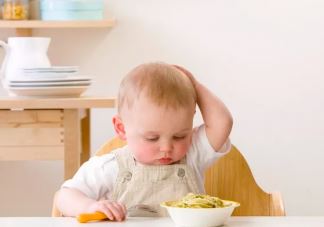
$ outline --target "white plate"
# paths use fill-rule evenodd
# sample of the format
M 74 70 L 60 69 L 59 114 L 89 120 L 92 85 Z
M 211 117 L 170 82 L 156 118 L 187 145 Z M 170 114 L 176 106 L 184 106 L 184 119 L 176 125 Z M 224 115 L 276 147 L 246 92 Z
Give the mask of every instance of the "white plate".
M 48 72 L 42 72 L 36 73 L 38 72 L 33 72 L 27 73 L 29 72 L 24 72 L 21 74 L 23 78 L 41 79 L 44 78 L 62 78 L 75 77 L 79 75 L 79 73 L 77 72 L 73 72 L 69 73 L 65 72 L 64 73 Z
M 49 67 L 31 68 L 23 68 L 21 69 L 25 72 L 60 72 L 75 72 L 79 71 L 79 67 L 77 66 L 52 66 L 54 67 Z
M 61 77 L 55 78 L 51 77 L 47 78 L 25 78 L 27 77 L 21 78 L 17 78 L 9 80 L 7 81 L 10 83 L 26 83 L 43 82 L 58 82 L 75 81 L 79 82 L 84 81 L 91 81 L 91 79 L 90 77 L 78 76 L 72 76 L 68 77 Z
M 10 93 L 17 96 L 31 96 L 52 97 L 77 97 L 81 95 L 88 87 L 89 86 L 77 86 L 73 87 L 56 87 L 36 88 L 15 88 L 9 87 L 7 88 Z
M 41 87 L 60 86 L 89 86 L 91 83 L 91 81 L 71 81 L 53 82 L 52 81 L 46 82 L 14 82 L 12 81 L 8 83 L 9 88 L 10 87 Z

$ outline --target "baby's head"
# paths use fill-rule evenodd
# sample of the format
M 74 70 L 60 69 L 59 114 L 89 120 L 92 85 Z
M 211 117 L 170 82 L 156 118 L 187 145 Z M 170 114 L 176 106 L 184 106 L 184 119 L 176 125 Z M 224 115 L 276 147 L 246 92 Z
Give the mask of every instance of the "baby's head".
M 116 132 L 121 138 L 126 139 L 129 147 L 133 153 L 136 160 L 145 164 L 171 164 L 180 160 L 185 154 L 190 145 L 193 119 L 197 99 L 195 90 L 193 85 L 189 78 L 182 72 L 174 66 L 164 63 L 149 63 L 140 65 L 127 74 L 121 84 L 118 97 L 118 115 L 113 119 Z
M 140 65 L 130 71 L 122 81 L 120 86 L 118 98 L 118 113 L 122 114 L 123 110 L 131 108 L 136 100 L 144 96 L 154 103 L 159 106 L 163 106 L 166 108 L 172 108 L 176 109 L 182 107 L 188 108 L 193 107 L 194 109 L 196 102 L 196 93 L 192 83 L 188 77 L 174 66 L 164 63 L 159 62 L 157 63 L 149 63 Z

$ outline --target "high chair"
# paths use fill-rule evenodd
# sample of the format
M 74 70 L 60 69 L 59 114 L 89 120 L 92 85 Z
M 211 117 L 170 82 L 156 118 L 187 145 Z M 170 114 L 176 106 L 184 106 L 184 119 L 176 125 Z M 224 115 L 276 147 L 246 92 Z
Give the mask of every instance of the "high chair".
M 285 211 L 282 198 L 280 192 L 266 193 L 258 186 L 246 161 L 242 155 L 236 147 L 232 144 L 232 149 L 228 154 L 217 160 L 213 166 L 206 171 L 205 180 L 205 184 L 206 194 L 218 197 L 222 199 L 235 201 L 240 203 L 240 206 L 234 210 L 233 215 L 236 216 L 285 216 Z M 95 154 L 99 156 L 107 153 L 126 144 L 124 141 L 118 138 L 113 138 L 101 147 L 101 149 Z M 55 204 L 55 196 L 52 211 L 52 216 L 56 217 L 61 215 Z

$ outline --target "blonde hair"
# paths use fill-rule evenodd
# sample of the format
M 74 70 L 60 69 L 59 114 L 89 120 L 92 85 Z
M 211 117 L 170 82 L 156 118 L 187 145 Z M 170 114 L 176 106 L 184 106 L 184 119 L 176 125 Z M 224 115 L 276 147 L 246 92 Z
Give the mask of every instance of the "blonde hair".
M 157 63 L 147 63 L 138 66 L 129 72 L 122 81 L 120 87 L 118 97 L 118 114 L 126 104 L 130 109 L 136 99 L 143 93 L 151 100 L 160 106 L 176 108 L 181 107 L 194 107 L 197 99 L 196 92 L 190 79 L 174 66 L 164 63 L 159 62 Z

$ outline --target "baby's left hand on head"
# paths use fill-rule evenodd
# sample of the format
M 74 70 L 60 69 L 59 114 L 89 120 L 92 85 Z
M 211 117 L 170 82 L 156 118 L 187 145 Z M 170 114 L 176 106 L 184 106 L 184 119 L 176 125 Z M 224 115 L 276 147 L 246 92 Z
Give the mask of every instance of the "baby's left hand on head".
M 183 73 L 190 79 L 193 84 L 197 83 L 196 82 L 196 80 L 192 73 L 186 69 L 182 67 L 177 65 L 173 65 L 173 66 Z

